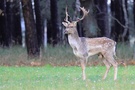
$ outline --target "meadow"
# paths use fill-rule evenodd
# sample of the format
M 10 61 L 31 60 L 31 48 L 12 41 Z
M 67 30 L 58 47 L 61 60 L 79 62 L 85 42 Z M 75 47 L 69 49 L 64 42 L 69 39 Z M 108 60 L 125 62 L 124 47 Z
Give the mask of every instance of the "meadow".
M 81 77 L 81 68 L 79 63 L 76 57 L 73 55 L 72 50 L 69 46 L 58 46 L 54 47 L 50 46 L 44 50 L 42 54 L 42 58 L 38 60 L 28 60 L 27 57 L 26 48 L 22 48 L 21 46 L 13 46 L 12 48 L 8 49 L 4 48 L 0 48 L 0 90 L 134 90 L 135 88 L 135 69 L 133 55 L 133 49 L 131 48 L 126 44 L 118 44 L 117 47 L 117 55 L 120 59 L 116 61 L 122 61 L 126 63 L 127 64 L 126 66 L 120 65 L 118 69 L 118 80 L 116 81 L 113 80 L 113 74 L 114 72 L 112 67 L 106 79 L 107 80 L 102 80 L 102 76 L 104 75 L 106 69 L 101 60 L 96 56 L 89 58 L 89 59 L 86 70 L 87 79 L 84 82 Z M 33 67 L 30 63 L 33 61 L 42 63 L 41 64 L 41 65 Z
M 134 90 L 135 88 L 135 66 L 121 67 L 119 67 L 118 76 L 118 77 L 117 81 L 114 81 L 113 78 L 113 69 L 111 69 L 106 80 L 102 80 L 102 77 L 105 71 L 105 67 L 103 66 L 101 66 L 87 67 L 86 71 L 87 79 L 84 81 L 82 80 L 81 75 L 81 68 L 77 66 L 63 67 L 56 67 L 48 65 L 41 67 L 9 67 L 1 66 L 0 69 L 0 90 Z
M 59 46 L 61 45 L 53 47 L 49 45 L 48 46 L 48 47 L 43 50 L 42 51 L 42 58 L 37 60 L 29 60 L 27 59 L 27 55 L 26 48 L 22 48 L 21 46 L 14 46 L 8 49 L 6 48 L 1 48 L 0 46 L 0 65 L 5 66 L 26 66 L 30 65 L 30 64 L 32 61 L 41 62 L 43 66 L 44 65 L 49 65 L 47 64 L 54 66 L 79 66 L 80 64 L 79 62 L 73 53 L 71 47 L 67 45 L 63 46 L 65 45 Z M 131 65 L 135 65 L 135 60 L 133 58 L 133 51 L 134 49 L 129 47 L 129 45 L 125 43 L 119 43 L 117 44 L 116 53 L 118 58 L 117 61 L 119 62 L 121 61 Z M 94 56 L 89 58 L 87 65 L 90 66 L 92 66 L 103 65 L 102 60 L 96 55 Z

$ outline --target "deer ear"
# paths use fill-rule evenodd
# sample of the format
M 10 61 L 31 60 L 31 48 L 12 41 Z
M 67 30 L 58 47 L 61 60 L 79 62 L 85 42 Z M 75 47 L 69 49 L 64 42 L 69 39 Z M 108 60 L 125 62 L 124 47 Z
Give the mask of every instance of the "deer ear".
M 66 27 L 69 25 L 65 22 L 62 22 L 62 24 Z

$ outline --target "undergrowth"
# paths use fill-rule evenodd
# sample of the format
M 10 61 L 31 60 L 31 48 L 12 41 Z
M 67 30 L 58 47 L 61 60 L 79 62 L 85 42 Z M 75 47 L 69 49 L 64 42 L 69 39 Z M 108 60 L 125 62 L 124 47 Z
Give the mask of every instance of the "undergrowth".
M 26 48 L 22 48 L 21 46 L 14 46 L 8 49 L 2 48 L 0 48 L 0 65 L 7 65 L 5 66 L 14 65 L 29 65 L 30 62 L 35 61 L 41 62 L 46 65 L 50 64 L 53 65 L 62 66 L 60 65 L 64 66 L 68 66 L 71 65 L 69 66 L 79 65 L 79 60 L 77 60 L 77 59 L 74 54 L 73 55 L 72 49 L 71 47 L 67 45 L 65 47 L 64 45 L 60 46 L 56 46 L 54 47 L 50 45 L 48 45 L 48 47 L 43 50 L 42 54 L 42 58 L 38 60 L 33 60 L 29 61 L 27 58 L 27 53 Z M 125 62 L 132 61 L 135 65 L 133 58 L 133 48 L 130 48 L 128 44 L 118 43 L 117 46 L 116 51 L 118 59 L 119 57 L 118 61 L 122 61 Z M 86 65 L 103 65 L 102 61 L 99 59 L 97 55 L 90 57 L 88 61 L 88 64 Z

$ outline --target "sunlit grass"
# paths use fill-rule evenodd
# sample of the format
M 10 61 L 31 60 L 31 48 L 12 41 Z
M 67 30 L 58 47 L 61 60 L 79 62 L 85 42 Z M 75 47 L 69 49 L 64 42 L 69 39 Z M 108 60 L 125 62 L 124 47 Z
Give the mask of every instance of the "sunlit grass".
M 135 66 L 121 67 L 119 67 L 118 74 L 118 79 L 117 81 L 113 81 L 113 69 L 111 69 L 107 78 L 105 79 L 107 80 L 102 80 L 102 77 L 105 71 L 105 67 L 104 66 L 88 67 L 87 67 L 86 71 L 87 79 L 84 81 L 82 80 L 81 75 L 81 68 L 79 67 L 53 67 L 49 65 L 48 66 L 42 67 L 0 67 L 0 90 L 134 90 L 135 88 L 135 77 L 134 79 L 135 73 Z

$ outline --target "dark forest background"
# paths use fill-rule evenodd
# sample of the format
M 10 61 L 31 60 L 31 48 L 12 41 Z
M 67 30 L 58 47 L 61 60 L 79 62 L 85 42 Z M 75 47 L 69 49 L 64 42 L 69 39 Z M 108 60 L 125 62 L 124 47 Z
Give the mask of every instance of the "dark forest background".
M 39 57 L 41 53 L 40 53 L 42 49 L 44 49 L 49 44 L 50 44 L 55 47 L 57 45 L 66 45 L 67 43 L 67 38 L 64 34 L 64 27 L 61 22 L 64 20 L 65 16 L 65 10 L 66 6 L 68 7 L 68 11 L 70 16 L 70 20 L 74 20 L 78 17 L 81 17 L 82 13 L 79 8 L 80 6 L 85 8 L 90 11 L 87 17 L 82 21 L 77 24 L 77 28 L 79 35 L 79 36 L 92 38 L 93 37 L 101 37 L 103 36 L 108 37 L 114 40 L 119 43 L 119 42 L 123 42 L 129 44 L 130 47 L 134 47 L 135 39 L 135 0 L 0 0 L 0 47 L 5 48 L 11 48 L 16 45 L 19 45 L 27 48 L 27 53 L 29 58 L 32 58 Z

